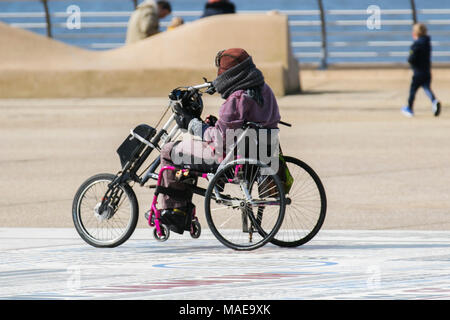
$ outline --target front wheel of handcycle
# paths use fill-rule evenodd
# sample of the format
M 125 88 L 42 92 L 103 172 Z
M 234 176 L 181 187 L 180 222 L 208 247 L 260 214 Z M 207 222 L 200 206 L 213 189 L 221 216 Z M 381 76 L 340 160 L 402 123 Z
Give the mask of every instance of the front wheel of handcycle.
M 131 187 L 127 184 L 114 184 L 110 183 L 116 178 L 111 174 L 98 174 L 88 179 L 81 185 L 76 194 L 73 201 L 72 212 L 73 221 L 76 229 L 83 240 L 95 247 L 115 247 L 125 242 L 132 234 L 136 227 L 138 219 L 138 204 L 136 196 Z
M 241 159 L 233 161 L 219 169 L 209 183 L 205 196 L 205 214 L 210 230 L 218 240 L 226 246 L 235 250 L 254 250 L 268 243 L 275 235 L 282 224 L 286 205 L 284 191 L 280 180 L 276 173 L 268 166 L 256 160 Z M 259 208 L 264 208 L 264 215 L 259 215 Z

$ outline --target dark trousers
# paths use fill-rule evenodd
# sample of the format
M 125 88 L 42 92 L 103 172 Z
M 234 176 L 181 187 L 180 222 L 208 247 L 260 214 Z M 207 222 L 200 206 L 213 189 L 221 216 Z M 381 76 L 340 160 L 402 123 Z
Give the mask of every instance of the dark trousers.
M 411 110 L 413 109 L 413 106 L 417 90 L 422 86 L 426 94 L 433 103 L 435 100 L 435 96 L 431 89 L 430 85 L 431 83 L 431 74 L 427 74 L 415 73 L 413 76 L 410 87 L 410 91 L 408 101 L 408 105 Z
M 189 164 L 191 165 L 196 163 L 194 159 L 202 159 L 210 163 L 215 163 L 215 155 L 208 142 L 186 138 L 181 141 L 167 143 L 161 150 L 161 168 L 168 166 L 182 166 L 182 164 Z M 176 181 L 176 172 L 171 170 L 165 170 L 162 175 L 162 186 L 168 188 L 181 192 L 185 192 L 186 196 L 182 199 L 173 197 L 168 195 L 162 195 L 162 196 L 159 202 L 162 210 L 163 209 L 183 208 L 192 202 L 192 194 L 189 190 L 188 186 L 183 182 Z M 185 156 L 182 159 L 177 157 L 181 155 Z

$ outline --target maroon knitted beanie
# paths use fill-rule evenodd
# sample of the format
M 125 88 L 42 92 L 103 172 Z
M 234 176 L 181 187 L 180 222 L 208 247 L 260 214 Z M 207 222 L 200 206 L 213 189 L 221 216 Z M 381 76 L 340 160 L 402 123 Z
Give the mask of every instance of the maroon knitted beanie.
M 249 57 L 249 55 L 244 49 L 238 48 L 230 48 L 230 49 L 219 51 L 216 57 L 215 62 L 218 69 L 218 75 L 220 75 L 224 72 L 233 67 L 239 64 Z

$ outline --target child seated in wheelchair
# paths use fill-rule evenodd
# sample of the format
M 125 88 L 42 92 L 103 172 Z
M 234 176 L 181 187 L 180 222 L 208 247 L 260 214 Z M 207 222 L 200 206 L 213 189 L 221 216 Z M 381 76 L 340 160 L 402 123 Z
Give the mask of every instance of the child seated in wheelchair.
M 216 165 L 205 165 L 202 170 L 206 172 L 214 172 L 220 162 L 223 158 L 223 154 L 217 154 L 216 149 L 221 150 L 217 144 L 226 141 L 225 134 L 227 129 L 241 129 L 246 121 L 255 122 L 267 129 L 277 129 L 280 117 L 277 101 L 270 87 L 265 83 L 263 74 L 254 64 L 252 58 L 243 48 L 233 48 L 221 51 L 216 55 L 215 64 L 218 69 L 216 78 L 212 83 L 216 90 L 225 101 L 219 109 L 219 117 L 209 116 L 203 121 L 185 112 L 176 119 L 180 128 L 185 129 L 192 134 L 201 136 L 202 140 L 190 139 L 168 143 L 161 149 L 161 167 L 173 165 L 177 166 L 185 164 L 174 160 L 179 155 L 183 155 L 182 159 L 199 159 L 208 164 L 215 163 Z M 172 170 L 167 170 L 163 172 L 162 186 L 176 191 L 178 195 L 183 193 L 183 197 L 177 197 L 165 194 L 159 203 L 162 209 L 161 222 L 169 227 L 172 231 L 182 234 L 184 230 L 190 230 L 190 217 L 195 207 L 192 203 L 192 193 L 186 184 L 180 180 Z

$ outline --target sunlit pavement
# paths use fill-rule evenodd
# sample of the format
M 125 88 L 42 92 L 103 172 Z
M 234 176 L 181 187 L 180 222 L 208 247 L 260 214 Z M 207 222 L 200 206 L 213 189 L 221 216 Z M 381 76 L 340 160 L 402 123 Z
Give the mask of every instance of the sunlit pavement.
M 191 239 L 189 235 L 172 235 L 168 241 L 163 243 L 153 240 L 151 229 L 137 229 L 131 239 L 120 247 L 112 249 L 99 249 L 91 247 L 82 241 L 73 229 L 17 228 L 1 228 L 0 233 L 0 299 L 7 299 L 193 299 L 417 299 L 450 299 L 450 231 L 337 231 L 323 230 L 310 243 L 298 248 L 280 248 L 270 244 L 252 252 L 237 252 L 225 247 L 204 229 L 201 239 Z

